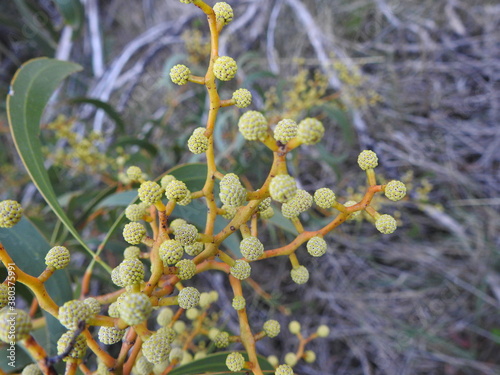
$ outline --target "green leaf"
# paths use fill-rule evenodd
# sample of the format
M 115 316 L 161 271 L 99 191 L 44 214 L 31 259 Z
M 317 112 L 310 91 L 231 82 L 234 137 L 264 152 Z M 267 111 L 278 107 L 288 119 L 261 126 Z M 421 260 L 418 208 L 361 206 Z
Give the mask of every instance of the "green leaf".
M 280 209 L 274 208 L 274 212 L 275 214 L 269 219 L 268 220 L 271 224 L 281 229 L 294 235 L 295 237 L 298 233 L 291 221 L 283 216 Z
M 202 359 L 194 361 L 179 367 L 168 373 L 171 375 L 194 375 L 209 374 L 213 375 L 218 374 L 224 374 L 245 375 L 249 373 L 247 371 L 233 372 L 229 371 L 225 363 L 227 355 L 231 352 L 218 352 L 218 353 L 210 355 Z M 258 355 L 258 360 L 261 368 L 265 374 L 274 374 L 275 368 L 263 357 Z M 241 352 L 243 355 L 246 361 L 248 361 L 248 356 L 245 352 Z
M 60 205 L 44 165 L 44 159 L 39 138 L 41 116 L 50 97 L 61 81 L 69 75 L 80 70 L 81 66 L 68 62 L 45 58 L 38 58 L 27 62 L 17 71 L 11 83 L 11 92 L 7 98 L 7 110 L 10 129 L 18 152 L 33 182 L 51 208 L 68 230 L 90 255 L 94 254 L 86 245 Z M 103 261 L 98 260 L 101 265 L 110 272 L 110 268 Z
M 84 10 L 80 0 L 54 0 L 58 7 L 65 21 L 65 23 L 69 25 L 78 33 L 82 27 Z
M 110 118 L 114 120 L 116 125 L 120 128 L 121 131 L 125 132 L 125 124 L 119 113 L 109 104 L 102 101 L 96 99 L 83 97 L 75 98 L 69 100 L 69 104 L 89 104 L 95 106 L 95 107 L 103 110 Z
M 25 272 L 33 276 L 38 276 L 45 268 L 45 256 L 51 247 L 47 241 L 30 221 L 23 217 L 20 222 L 10 229 L 0 228 L 0 241 L 18 267 Z M 71 282 L 66 271 L 62 270 L 54 273 L 45 284 L 47 291 L 56 304 L 61 305 L 72 298 Z M 54 351 L 50 354 L 55 354 L 54 350 L 58 339 L 66 330 L 55 317 L 43 311 L 47 321 L 46 332 L 47 342 L 41 345 Z

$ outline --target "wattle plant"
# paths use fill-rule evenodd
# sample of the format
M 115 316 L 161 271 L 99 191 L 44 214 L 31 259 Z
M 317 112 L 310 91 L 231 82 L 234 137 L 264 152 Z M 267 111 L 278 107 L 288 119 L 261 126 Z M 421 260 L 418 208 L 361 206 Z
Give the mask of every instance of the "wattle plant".
M 261 142 L 273 153 L 273 160 L 263 183 L 252 188 L 233 171 L 224 171 L 217 167 L 214 141 L 217 115 L 227 107 L 247 108 L 251 103 L 251 92 L 244 88 L 237 89 L 230 98 L 220 98 L 217 81 L 231 81 L 239 71 L 234 58 L 218 55 L 219 33 L 234 17 L 231 6 L 223 2 L 210 6 L 201 0 L 180 0 L 196 6 L 207 15 L 211 42 L 210 61 L 204 76 L 195 76 L 186 65 L 175 65 L 170 72 L 171 79 L 176 85 L 196 84 L 205 86 L 210 101 L 206 123 L 197 125 L 186 144 L 190 152 L 205 155 L 206 166 L 203 187 L 191 191 L 188 182 L 166 172 L 155 179 L 146 179 L 140 167 L 130 166 L 125 175 L 136 187 L 138 199 L 126 207 L 123 214 L 129 222 L 123 224 L 118 220 L 115 227 L 121 228 L 124 244 L 123 261 L 113 270 L 100 256 L 106 247 L 106 239 L 92 252 L 59 205 L 45 170 L 38 140 L 40 117 L 50 93 L 62 79 L 80 68 L 74 64 L 47 59 L 33 60 L 22 67 L 13 80 L 13 93 L 8 97 L 9 123 L 20 155 L 35 184 L 61 221 L 91 256 L 91 261 L 78 287 L 81 292 L 80 298 L 62 301 L 48 285 L 70 262 L 71 249 L 57 245 L 45 255 L 46 268 L 37 275 L 35 270 L 24 269 L 12 259 L 18 249 L 0 243 L 0 258 L 9 273 L 0 290 L 0 339 L 9 344 L 16 342 L 28 352 L 36 363 L 25 367 L 35 374 L 34 364 L 45 374 L 54 374 L 56 363 L 64 361 L 66 374 L 74 374 L 78 369 L 85 374 L 187 374 L 232 372 L 237 373 L 291 375 L 298 361 L 314 362 L 315 353 L 304 349 L 311 340 L 329 335 L 329 327 L 321 325 L 311 336 L 302 335 L 299 322 L 291 322 L 289 329 L 300 341 L 298 352 L 286 354 L 281 365 L 272 356 L 267 359 L 257 354 L 256 341 L 279 336 L 281 328 L 277 320 L 268 320 L 262 328 L 251 323 L 247 313 L 248 304 L 242 286 L 250 276 L 259 282 L 259 274 L 252 271 L 254 262 L 276 257 L 289 257 L 290 280 L 298 284 L 307 284 L 310 270 L 299 263 L 296 251 L 306 251 L 313 257 L 329 256 L 325 237 L 341 224 L 365 211 L 382 234 L 391 234 L 396 228 L 396 221 L 392 216 L 379 213 L 370 205 L 375 194 L 384 192 L 389 200 L 401 200 L 406 194 L 405 184 L 394 180 L 385 185 L 377 184 L 374 168 L 379 164 L 374 151 L 363 150 L 357 162 L 367 176 L 367 187 L 362 200 L 340 203 L 331 187 L 321 187 L 311 193 L 297 187 L 300 176 L 291 176 L 287 166 L 287 155 L 302 145 L 316 145 L 327 132 L 318 118 L 281 119 L 275 124 L 270 123 L 263 113 L 253 110 L 243 112 L 237 125 L 240 133 L 249 142 Z M 197 274 L 224 273 L 233 292 L 232 307 L 237 311 L 240 332 L 220 331 L 207 311 L 218 298 L 215 292 L 200 292 Z M 293 224 L 297 234 L 289 243 L 277 247 L 263 240 L 260 222 L 271 218 L 276 209 Z M 26 312 L 16 309 L 8 290 L 17 283 L 25 284 L 31 291 L 46 318 L 31 319 Z M 50 322 L 47 316 L 54 316 L 66 329 L 58 336 L 56 356 L 30 333 Z M 7 200 L 0 203 L 0 228 L 16 228 L 21 220 L 23 210 L 17 201 Z M 115 292 L 90 296 L 90 285 L 95 264 L 100 264 L 116 287 Z M 206 224 L 202 227 L 189 223 L 189 218 L 172 218 L 176 206 L 189 206 L 197 202 L 206 208 Z M 305 229 L 299 217 L 311 208 L 327 213 L 333 218 L 324 227 Z M 195 337 L 208 337 L 215 347 L 223 349 L 237 342 L 243 350 L 209 356 Z M 229 241 L 237 237 L 240 251 L 234 251 Z M 7 312 L 16 312 L 18 320 L 12 325 Z M 119 352 L 107 350 L 108 345 L 120 345 Z M 219 230 L 216 223 L 221 217 L 224 224 Z M 28 110 L 24 104 L 35 101 Z

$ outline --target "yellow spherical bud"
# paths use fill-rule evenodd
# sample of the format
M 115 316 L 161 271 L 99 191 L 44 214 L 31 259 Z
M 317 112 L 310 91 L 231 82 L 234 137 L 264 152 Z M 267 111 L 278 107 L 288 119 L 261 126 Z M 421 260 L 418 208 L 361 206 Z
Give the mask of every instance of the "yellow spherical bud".
M 132 222 L 127 224 L 126 224 L 123 231 L 123 236 L 126 242 L 127 242 L 132 245 L 136 245 L 139 244 L 146 235 L 146 228 L 140 223 L 136 222 Z
M 170 72 L 170 77 L 173 83 L 177 84 L 178 85 L 183 85 L 187 83 L 191 73 L 190 69 L 187 66 L 180 64 L 173 66 Z
M 295 180 L 292 176 L 285 174 L 281 174 L 274 177 L 271 181 L 269 189 L 271 198 L 279 202 L 284 203 L 293 198 L 297 191 L 297 188 Z
M 234 78 L 236 74 L 237 70 L 237 66 L 236 61 L 232 58 L 228 56 L 220 56 L 215 62 L 213 68 L 213 72 L 217 79 L 224 81 L 228 81 Z
M 226 361 L 226 365 L 230 371 L 235 372 L 237 372 L 243 369 L 245 362 L 245 360 L 242 354 L 238 352 L 232 352 L 227 356 Z
M 316 354 L 315 352 L 311 350 L 308 350 L 304 352 L 304 359 L 307 363 L 311 363 L 315 362 L 316 358 Z
M 291 367 L 295 366 L 297 362 L 297 357 L 295 353 L 290 352 L 286 354 L 284 359 L 285 363 Z
M 358 164 L 362 170 L 372 169 L 378 166 L 378 158 L 375 152 L 374 152 L 370 150 L 364 150 L 359 154 L 358 159 Z
M 236 107 L 241 108 L 245 108 L 249 106 L 251 104 L 252 100 L 252 95 L 250 91 L 246 89 L 242 88 L 235 91 L 232 96 L 232 100 L 234 101 Z
M 396 220 L 390 215 L 384 214 L 377 218 L 375 222 L 375 227 L 376 225 L 377 230 L 384 234 L 390 234 L 394 232 L 396 230 L 397 226 Z
M 214 12 L 216 16 L 217 21 L 221 22 L 224 26 L 225 25 L 229 24 L 232 20 L 234 15 L 233 14 L 233 10 L 231 6 L 227 3 L 225 2 L 217 2 L 213 7 Z
M 318 143 L 322 138 L 324 134 L 324 128 L 322 123 L 318 120 L 314 118 L 307 118 L 303 120 L 298 124 L 297 136 L 302 143 L 308 145 L 312 145 Z
M 137 166 L 131 166 L 127 169 L 126 173 L 127 177 L 131 180 L 134 181 L 138 181 L 142 179 L 143 177 L 143 173 L 141 169 Z
M 404 183 L 400 181 L 396 180 L 391 180 L 385 187 L 384 192 L 387 198 L 393 201 L 397 201 L 402 199 L 406 194 L 406 187 Z
M 268 127 L 266 118 L 260 112 L 254 111 L 246 111 L 240 118 L 238 123 L 238 127 L 240 132 L 246 140 L 254 141 L 255 140 L 264 139 L 266 136 Z
M 280 142 L 285 145 L 288 141 L 297 136 L 298 126 L 296 122 L 290 119 L 284 119 L 279 121 L 274 130 L 274 136 L 275 140 Z
M 296 334 L 300 333 L 301 328 L 301 324 L 297 321 L 291 321 L 288 326 L 288 328 L 291 333 L 296 335 Z
M 69 264 L 70 260 L 70 254 L 69 250 L 65 247 L 61 246 L 56 246 L 51 248 L 47 254 L 45 258 L 45 262 L 47 266 L 57 270 L 64 269 Z
M 23 209 L 20 204 L 16 201 L 12 200 L 5 200 L 0 202 L 0 228 L 10 228 L 17 224 L 22 218 Z
M 188 147 L 191 152 L 195 154 L 200 154 L 206 152 L 208 149 L 209 144 L 209 140 L 204 134 L 206 130 L 204 127 L 197 127 L 193 132 L 188 141 Z
M 62 360 L 66 361 L 70 359 L 82 359 L 85 355 L 87 347 L 86 338 L 81 334 L 78 335 L 74 341 L 73 340 L 75 333 L 75 331 L 70 330 L 63 334 L 60 338 L 57 343 L 57 351 L 58 355 L 61 355 L 71 348 L 69 354 Z
M 159 184 L 153 181 L 146 181 L 142 183 L 139 188 L 138 193 L 139 199 L 143 202 L 147 204 L 154 204 L 161 199 L 162 193 L 163 195 L 163 190 Z
M 330 332 L 330 330 L 328 326 L 324 325 L 320 325 L 317 330 L 317 334 L 318 336 L 323 338 L 328 336 Z

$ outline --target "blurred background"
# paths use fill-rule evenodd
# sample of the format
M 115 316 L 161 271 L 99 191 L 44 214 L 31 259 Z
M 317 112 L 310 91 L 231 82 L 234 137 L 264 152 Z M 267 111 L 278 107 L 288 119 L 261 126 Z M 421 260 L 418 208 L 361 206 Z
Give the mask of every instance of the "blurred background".
M 252 320 L 258 327 L 269 317 L 281 321 L 283 329 L 293 319 L 300 321 L 305 334 L 314 332 L 320 323 L 331 326 L 330 337 L 313 341 L 307 348 L 317 352 L 316 363 L 298 362 L 296 374 L 337 375 L 500 374 L 500 230 L 500 125 L 500 6 L 497 1 L 465 0 L 229 0 L 236 16 L 221 34 L 220 55 L 233 56 L 240 66 L 236 80 L 219 84 L 221 97 L 229 99 L 236 88 L 250 88 L 254 99 L 250 109 L 262 111 L 273 125 L 283 118 L 299 120 L 312 115 L 324 121 L 326 136 L 318 146 L 301 147 L 289 157 L 289 171 L 309 193 L 326 186 L 334 190 L 340 203 L 361 198 L 365 188 L 365 176 L 356 163 L 358 153 L 372 148 L 379 155 L 378 182 L 401 179 L 410 190 L 404 201 L 393 203 L 381 196 L 373 200 L 376 210 L 396 216 L 400 227 L 393 235 L 380 235 L 366 216 L 340 226 L 327 237 L 330 253 L 321 259 L 312 259 L 303 248 L 297 254 L 312 276 L 305 286 L 291 283 L 287 258 L 258 262 L 253 269 L 253 279 L 269 295 L 255 294 L 256 286 L 246 285 Z M 6 97 L 12 76 L 24 61 L 43 56 L 78 62 L 84 69 L 65 82 L 47 108 L 41 134 L 47 157 L 47 167 L 66 210 L 88 239 L 104 235 L 107 224 L 119 213 L 80 209 L 78 203 L 90 200 L 83 192 L 116 189 L 125 184 L 122 172 L 130 165 L 138 165 L 154 179 L 179 163 L 203 162 L 203 156 L 193 156 L 185 145 L 194 128 L 204 126 L 208 109 L 205 88 L 190 84 L 180 87 L 173 85 L 167 73 L 174 64 L 184 63 L 196 74 L 205 74 L 209 52 L 207 19 L 196 7 L 173 0 L 87 0 L 77 1 L 17 0 L 0 2 L 0 95 Z M 56 221 L 29 180 L 9 134 L 4 100 L 0 101 L 0 199 L 19 199 L 35 224 L 50 238 L 72 240 L 56 230 Z M 258 187 L 267 175 L 272 156 L 261 144 L 246 141 L 237 133 L 237 120 L 244 110 L 230 107 L 219 112 L 216 134 L 217 162 L 221 170 L 240 174 L 248 187 Z M 237 332 L 237 323 L 226 278 L 215 274 L 204 281 L 220 292 L 221 322 Z M 266 249 L 278 247 L 293 238 L 288 225 L 277 218 L 261 227 Z M 277 339 L 259 341 L 259 353 L 280 356 L 297 349 L 297 341 L 285 328 Z M 324 226 L 332 213 L 313 210 L 302 217 L 306 230 Z M 118 234 L 104 258 L 113 266 L 119 263 L 124 245 Z M 111 287 L 95 284 L 96 294 Z M 83 255 L 75 262 L 88 263 Z

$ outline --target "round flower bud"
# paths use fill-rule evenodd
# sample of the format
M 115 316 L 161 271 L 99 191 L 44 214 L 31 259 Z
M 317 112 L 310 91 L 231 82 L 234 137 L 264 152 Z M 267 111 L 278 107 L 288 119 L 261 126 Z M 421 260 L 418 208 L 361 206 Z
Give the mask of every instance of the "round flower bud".
M 297 357 L 295 353 L 291 352 L 290 352 L 286 354 L 284 359 L 285 363 L 291 367 L 295 366 L 297 362 Z
M 282 364 L 276 368 L 275 375 L 294 375 L 293 370 L 290 366 L 286 364 Z
M 102 326 L 99 328 L 98 337 L 99 341 L 106 345 L 111 345 L 117 343 L 122 340 L 123 337 L 125 333 L 125 330 L 119 329 L 115 327 L 112 327 Z
M 197 127 L 193 132 L 188 141 L 188 147 L 191 152 L 195 154 L 200 154 L 206 152 L 208 148 L 209 143 L 209 139 L 204 134 L 206 130 L 204 127 Z
M 184 309 L 189 309 L 194 307 L 198 305 L 200 300 L 200 293 L 196 288 L 192 287 L 185 287 L 179 292 L 178 301 L 180 307 Z
M 301 213 L 309 209 L 312 205 L 313 199 L 311 195 L 307 191 L 300 189 L 298 189 L 293 197 L 283 204 L 282 209 L 283 216 L 286 218 L 291 219 L 298 216 Z
M 240 243 L 240 250 L 244 257 L 251 261 L 257 260 L 259 258 L 264 254 L 264 246 L 258 238 L 253 236 L 250 236 L 243 239 Z
M 76 340 L 74 340 L 75 331 L 71 330 L 64 333 L 60 338 L 57 343 L 57 354 L 61 355 L 67 351 L 71 345 L 71 349 L 69 353 L 63 360 L 66 361 L 69 359 L 82 359 L 84 358 L 87 347 L 85 336 L 81 334 L 77 335 Z
M 266 138 L 268 126 L 266 118 L 260 112 L 254 111 L 246 111 L 240 118 L 238 123 L 238 127 L 240 132 L 246 140 L 253 141 Z
M 68 329 L 73 330 L 77 329 L 80 321 L 87 323 L 91 316 L 91 311 L 88 305 L 82 301 L 76 300 L 67 301 L 63 306 L 59 308 L 58 318 L 61 324 Z
M 237 70 L 237 66 L 236 61 L 232 58 L 228 56 L 220 56 L 215 62 L 213 67 L 213 71 L 216 78 L 222 81 L 228 81 L 234 78 L 236 74 Z
M 166 307 L 161 309 L 156 319 L 158 324 L 163 327 L 164 326 L 168 325 L 173 317 L 174 314 L 171 308 Z
M 261 212 L 266 210 L 270 207 L 272 199 L 270 198 L 272 197 L 268 197 L 261 201 L 261 202 L 258 207 L 258 211 Z
M 217 291 L 213 290 L 209 292 L 209 296 L 212 304 L 213 303 L 214 303 L 218 301 L 219 297 L 219 295 Z
M 120 317 L 119 310 L 119 303 L 117 302 L 113 302 L 115 303 L 111 303 L 108 308 L 108 315 L 113 318 L 118 318 Z
M 233 92 L 232 99 L 234 102 L 236 107 L 241 108 L 245 108 L 249 106 L 251 104 L 252 100 L 252 95 L 250 91 L 246 89 L 242 88 Z
M 127 219 L 133 222 L 136 221 L 142 220 L 143 218 L 147 213 L 147 209 L 148 205 L 143 203 L 139 204 L 132 204 L 128 206 L 127 207 L 125 211 L 125 215 Z
M 378 158 L 375 152 L 374 152 L 370 150 L 364 150 L 359 154 L 358 159 L 358 164 L 362 170 L 372 169 L 378 166 Z
M 176 333 L 180 335 L 181 334 L 186 331 L 186 325 L 184 321 L 183 321 L 177 320 L 179 321 L 174 322 L 173 328 Z
M 375 222 L 375 227 L 376 225 L 377 230 L 384 234 L 390 234 L 394 232 L 396 230 L 397 226 L 396 220 L 391 215 L 385 214 L 378 217 Z
M 141 252 L 140 248 L 135 246 L 130 246 L 125 249 L 123 254 L 125 259 L 137 258 L 140 256 Z
M 127 293 L 124 297 L 120 302 L 119 308 L 120 318 L 124 320 L 127 324 L 132 325 L 130 326 L 139 324 L 145 320 L 149 317 L 152 311 L 152 306 L 151 302 L 149 298 L 146 294 L 140 293 Z
M 171 181 L 166 187 L 165 190 L 165 194 L 168 200 L 172 200 L 176 202 L 179 202 L 186 198 L 187 195 L 190 194 L 188 189 L 184 182 L 177 180 L 173 180 L 175 181 Z
M 200 302 L 199 304 L 201 308 L 207 308 L 211 303 L 212 305 L 213 301 L 209 293 L 204 292 L 200 294 Z
M 237 207 L 241 206 L 245 203 L 246 199 L 246 190 L 241 184 L 238 178 L 234 179 L 230 177 L 235 175 L 233 174 L 228 174 L 221 180 L 220 185 L 220 191 L 219 196 L 222 203 L 226 206 L 233 207 Z
M 183 355 L 182 359 L 180 363 L 181 366 L 189 363 L 192 362 L 193 358 L 191 354 L 187 351 L 183 351 Z
M 187 224 L 188 224 L 186 220 L 179 218 L 177 218 L 170 223 L 170 227 L 171 227 L 174 234 L 175 234 L 175 230 L 180 226 Z
M 26 312 L 22 310 L 16 309 L 12 311 L 6 308 L 0 312 L 0 340 L 8 343 L 20 341 L 28 337 L 32 328 L 32 324 L 30 316 Z M 12 317 L 15 316 L 14 324 L 13 325 Z
M 235 372 L 237 372 L 243 369 L 245 362 L 245 360 L 242 354 L 238 352 L 232 352 L 227 356 L 226 361 L 226 365 L 230 371 Z
M 154 368 L 154 364 L 148 361 L 146 357 L 142 356 L 136 360 L 134 368 L 137 373 L 137 375 L 150 375 Z
M 277 367 L 279 363 L 279 361 L 277 357 L 273 355 L 271 355 L 267 357 L 267 361 L 274 367 Z
M 316 359 L 316 354 L 315 352 L 311 350 L 308 350 L 304 352 L 304 360 L 308 363 L 314 363 Z
M 39 369 L 38 365 L 34 364 L 30 364 L 24 368 L 21 374 L 22 375 L 43 375 L 41 370 Z
M 201 242 L 194 242 L 193 244 L 185 246 L 184 249 L 187 254 L 193 257 L 194 257 L 201 253 L 204 249 L 204 244 Z
M 170 344 L 174 342 L 177 336 L 177 333 L 175 329 L 167 326 L 165 326 L 161 328 L 156 332 L 160 333 L 166 337 L 168 343 Z M 182 321 L 176 321 L 175 323 L 181 322 L 179 323 L 185 323 Z
M 274 209 L 272 207 L 268 207 L 267 209 L 261 212 L 260 213 L 260 217 L 263 219 L 269 219 L 273 217 L 274 215 Z
M 119 268 L 120 279 L 123 285 L 128 286 L 134 285 L 139 283 L 143 281 L 145 275 L 145 271 L 143 263 L 139 259 L 135 258 L 126 259 L 120 264 Z
M 187 206 L 190 202 L 191 204 L 192 199 L 191 195 L 188 191 L 188 193 L 185 198 L 177 202 L 178 205 L 183 206 Z
M 195 242 L 198 237 L 198 231 L 196 227 L 194 225 L 190 224 L 184 224 L 186 225 L 181 225 L 175 228 L 175 239 L 185 246 L 191 245 Z
M 137 166 L 131 166 L 127 169 L 126 173 L 127 177 L 131 180 L 134 181 L 138 181 L 142 179 L 143 177 L 143 173 L 141 169 Z
M 404 183 L 400 181 L 396 180 L 391 180 L 385 187 L 384 192 L 387 198 L 393 201 L 397 201 L 402 199 L 406 194 L 406 187 Z
M 200 315 L 200 311 L 199 310 L 195 308 L 191 308 L 186 311 L 186 318 L 190 320 L 194 320 Z
M 123 231 L 123 236 L 126 242 L 127 242 L 132 245 L 136 245 L 141 243 L 142 239 L 146 236 L 146 228 L 141 223 L 135 222 L 131 222 L 127 224 L 126 224 Z
M 221 216 L 228 220 L 232 220 L 235 216 L 238 210 L 238 207 L 234 207 L 226 205 L 223 205 L 221 208 L 226 212 Z
M 159 251 L 159 255 L 165 265 L 171 265 L 175 264 L 180 261 L 183 257 L 184 251 L 180 242 L 179 241 L 170 239 L 163 242 L 160 246 Z
M 311 256 L 318 257 L 322 256 L 326 253 L 327 245 L 326 241 L 321 237 L 317 236 L 314 236 L 316 237 L 312 237 L 307 243 L 306 246 L 307 250 Z
M 232 21 L 233 17 L 233 10 L 231 6 L 227 3 L 225 2 L 217 2 L 213 7 L 213 8 L 217 21 L 221 22 L 224 26 L 228 24 Z
M 224 348 L 228 346 L 229 344 L 229 335 L 227 332 L 221 331 L 215 336 L 215 337 L 213 340 L 216 347 L 219 348 Z
M 143 202 L 147 204 L 154 204 L 161 199 L 162 193 L 163 195 L 163 190 L 159 184 L 153 181 L 146 181 L 142 183 L 139 188 L 138 193 L 139 199 Z
M 301 329 L 301 325 L 299 322 L 294 320 L 289 323 L 288 328 L 290 332 L 291 333 L 295 335 L 300 333 Z
M 121 279 L 120 270 L 120 266 L 118 266 L 114 268 L 111 273 L 111 279 L 113 283 L 119 287 L 123 288 L 125 285 L 123 281 Z
M 1 309 L 8 304 L 8 286 L 5 284 L 0 284 L 0 309 Z
M 277 336 L 280 332 L 280 324 L 278 321 L 274 320 L 269 320 L 264 323 L 263 328 L 264 331 L 268 337 L 273 338 Z
M 328 326 L 324 325 L 320 325 L 317 330 L 317 332 L 316 332 L 318 336 L 323 338 L 328 336 L 330 332 L 330 330 Z
M 12 200 L 5 200 L 0 202 L 0 228 L 10 228 L 17 224 L 21 220 L 23 209 L 20 204 L 16 201 Z
M 272 179 L 269 187 L 270 191 L 271 198 L 281 203 L 285 203 L 292 198 L 296 194 L 297 188 L 295 180 L 292 176 L 286 174 L 282 174 L 276 176 Z
M 356 219 L 357 218 L 361 215 L 361 211 L 356 211 L 352 213 L 351 213 L 347 220 L 351 221 Z M 359 202 L 353 201 L 348 201 L 344 203 L 345 208 L 346 207 L 350 207 L 357 204 Z
M 240 295 L 236 296 L 235 296 L 232 301 L 232 307 L 236 310 L 238 311 L 244 309 L 246 306 L 246 301 L 244 297 Z
M 168 341 L 166 336 L 160 332 L 152 335 L 143 343 L 142 350 L 144 357 L 150 362 L 154 364 L 159 364 L 168 360 L 171 347 Z
M 251 267 L 249 263 L 243 260 L 236 260 L 234 265 L 230 268 L 230 274 L 234 277 L 240 280 L 244 280 L 250 277 L 251 271 Z
M 98 300 L 92 297 L 89 297 L 82 301 L 87 305 L 87 306 L 90 312 L 90 317 L 94 317 L 94 316 L 99 314 L 101 310 L 101 305 Z
M 309 272 L 306 267 L 302 266 L 297 267 L 291 270 L 291 277 L 293 281 L 297 284 L 303 284 L 307 282 L 309 278 Z
M 66 268 L 70 261 L 70 254 L 69 250 L 65 247 L 61 246 L 56 246 L 51 248 L 47 254 L 45 258 L 45 264 L 49 267 L 57 270 Z
M 177 84 L 178 85 L 183 85 L 187 83 L 191 73 L 190 69 L 186 66 L 181 64 L 178 64 L 171 68 L 170 73 L 170 77 L 173 83 Z
M 317 190 L 316 191 L 314 195 L 314 200 L 316 204 L 320 207 L 324 209 L 328 209 L 332 207 L 335 202 L 336 197 L 334 193 L 331 189 L 327 188 L 321 188 Z
M 298 124 L 297 136 L 302 143 L 308 145 L 312 145 L 318 143 L 322 138 L 324 134 L 324 128 L 322 123 L 318 120 L 314 118 L 307 118 L 303 120 Z
M 274 136 L 275 140 L 285 144 L 293 138 L 297 136 L 298 126 L 296 122 L 290 119 L 284 119 L 279 121 L 274 130 Z
M 192 278 L 196 273 L 196 265 L 192 260 L 188 259 L 184 259 L 176 263 L 176 267 L 178 268 L 178 272 L 177 276 L 178 276 L 180 280 L 187 280 Z
M 208 336 L 212 341 L 214 341 L 216 336 L 219 334 L 220 330 L 219 330 L 216 328 L 213 327 L 209 329 Z
M 166 175 L 161 178 L 160 183 L 161 187 L 165 190 L 169 183 L 177 179 L 172 175 Z
M 181 360 L 183 356 L 183 352 L 182 348 L 177 347 L 172 349 L 169 355 L 169 361 L 177 360 Z

